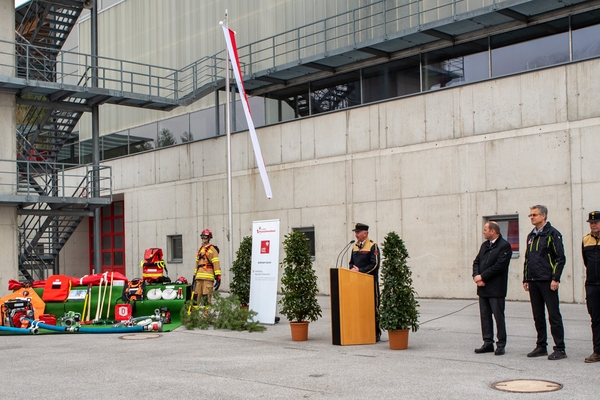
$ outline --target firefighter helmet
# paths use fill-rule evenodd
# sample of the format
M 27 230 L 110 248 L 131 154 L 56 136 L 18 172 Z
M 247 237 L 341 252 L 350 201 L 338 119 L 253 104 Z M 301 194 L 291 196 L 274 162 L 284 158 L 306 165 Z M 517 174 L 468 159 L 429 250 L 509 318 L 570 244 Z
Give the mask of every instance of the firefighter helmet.
M 200 236 L 208 236 L 209 239 L 212 239 L 213 236 L 211 231 L 209 229 L 205 229 L 201 232 Z

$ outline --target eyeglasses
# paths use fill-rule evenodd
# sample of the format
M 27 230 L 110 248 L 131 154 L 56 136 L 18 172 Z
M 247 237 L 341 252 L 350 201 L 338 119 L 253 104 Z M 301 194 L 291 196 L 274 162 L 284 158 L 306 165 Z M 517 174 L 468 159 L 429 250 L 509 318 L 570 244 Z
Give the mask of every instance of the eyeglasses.
M 536 217 L 540 215 L 541 214 L 529 214 L 528 216 L 529 218 L 534 217 Z

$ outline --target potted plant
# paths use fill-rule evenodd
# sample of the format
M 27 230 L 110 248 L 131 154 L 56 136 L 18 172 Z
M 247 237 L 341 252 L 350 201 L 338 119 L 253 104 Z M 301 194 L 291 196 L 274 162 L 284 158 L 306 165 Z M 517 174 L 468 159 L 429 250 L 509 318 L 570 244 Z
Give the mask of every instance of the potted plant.
M 236 253 L 236 258 L 233 262 L 230 271 L 232 274 L 232 281 L 230 287 L 230 294 L 237 297 L 242 307 L 248 307 L 249 303 L 250 290 L 251 270 L 252 242 L 252 236 L 245 236 L 240 243 L 239 248 Z
M 391 232 L 385 237 L 382 247 L 382 253 L 383 259 L 381 267 L 381 273 L 383 287 L 379 310 L 379 319 L 381 328 L 388 331 L 390 348 L 401 350 L 406 349 L 408 345 L 408 335 L 409 327 L 415 333 L 419 327 L 418 321 L 419 315 L 418 309 L 419 305 L 415 298 L 416 293 L 414 289 L 410 269 L 407 264 L 408 252 L 403 241 L 396 232 Z
M 317 320 L 321 315 L 321 308 L 317 300 L 318 289 L 316 273 L 312 266 L 311 256 L 308 241 L 303 232 L 293 231 L 285 236 L 283 247 L 286 255 L 281 264 L 283 268 L 281 295 L 279 303 L 281 307 L 280 313 L 289 320 L 293 341 L 308 340 L 308 323 Z

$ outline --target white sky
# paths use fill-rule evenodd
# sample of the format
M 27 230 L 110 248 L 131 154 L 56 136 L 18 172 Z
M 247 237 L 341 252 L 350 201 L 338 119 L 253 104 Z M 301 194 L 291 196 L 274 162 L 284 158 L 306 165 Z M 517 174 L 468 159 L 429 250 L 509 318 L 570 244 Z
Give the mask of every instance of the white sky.
M 28 1 L 29 0 L 15 0 L 15 7 L 17 7 L 22 4 Z

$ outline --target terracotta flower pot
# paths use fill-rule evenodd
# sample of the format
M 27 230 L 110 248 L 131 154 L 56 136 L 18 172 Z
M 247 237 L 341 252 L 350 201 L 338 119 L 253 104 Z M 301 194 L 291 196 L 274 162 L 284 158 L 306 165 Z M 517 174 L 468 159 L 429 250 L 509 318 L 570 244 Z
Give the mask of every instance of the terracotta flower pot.
M 291 335 L 293 341 L 306 341 L 308 338 L 308 326 L 309 322 L 305 321 L 299 322 L 290 322 Z
M 394 330 L 388 331 L 389 343 L 390 349 L 395 350 L 404 350 L 408 348 L 408 343 L 409 329 L 405 329 L 401 330 Z

